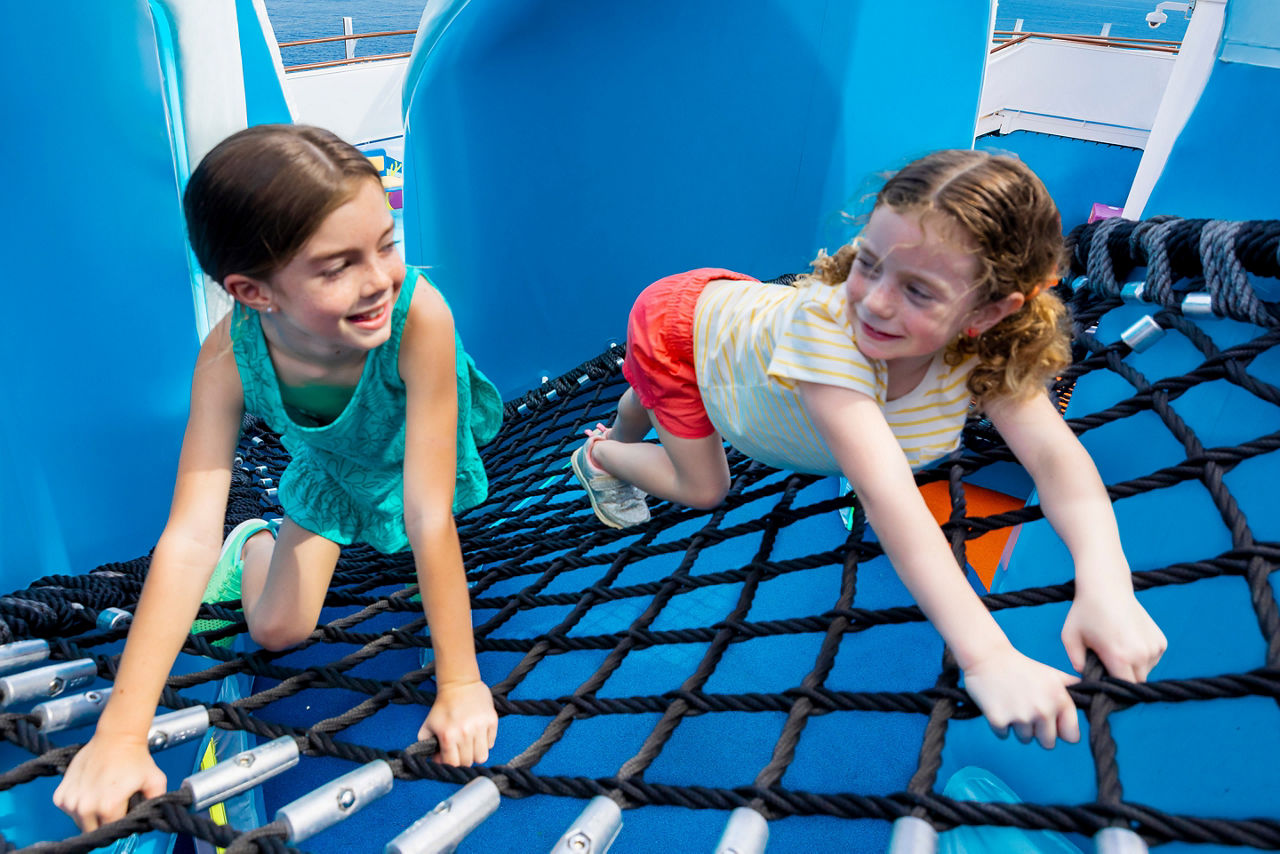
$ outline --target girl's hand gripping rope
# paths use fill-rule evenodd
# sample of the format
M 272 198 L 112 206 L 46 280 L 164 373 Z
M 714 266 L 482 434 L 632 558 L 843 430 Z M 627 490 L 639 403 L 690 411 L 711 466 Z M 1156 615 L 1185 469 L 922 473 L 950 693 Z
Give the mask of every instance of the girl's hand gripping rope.
M 1061 638 L 1073 667 L 1083 674 L 1087 648 L 1095 651 L 1110 676 L 1132 682 L 1144 682 L 1167 648 L 1166 637 L 1130 590 L 1108 591 L 1078 591 L 1063 626 Z M 1114 577 L 1125 578 L 1118 573 Z
M 1010 730 L 1025 744 L 1036 738 L 1045 749 L 1053 748 L 1056 737 L 1072 743 L 1079 741 L 1080 733 L 1076 707 L 1065 687 L 1080 681 L 1075 677 L 1029 658 L 1007 643 L 1003 648 L 978 660 L 963 671 L 965 688 L 983 712 L 996 736 L 1006 738 Z
M 128 810 L 129 799 L 137 792 L 148 798 L 156 797 L 166 792 L 166 778 L 149 753 L 144 732 L 141 740 L 129 736 L 99 732 L 73 758 L 53 796 L 55 805 L 68 814 L 82 831 L 91 832 L 100 826 L 122 818 Z
M 446 683 L 439 686 L 435 702 L 418 734 L 420 741 L 434 734 L 440 746 L 435 761 L 448 765 L 467 766 L 486 761 L 495 742 L 498 721 L 490 690 L 481 680 L 459 683 Z

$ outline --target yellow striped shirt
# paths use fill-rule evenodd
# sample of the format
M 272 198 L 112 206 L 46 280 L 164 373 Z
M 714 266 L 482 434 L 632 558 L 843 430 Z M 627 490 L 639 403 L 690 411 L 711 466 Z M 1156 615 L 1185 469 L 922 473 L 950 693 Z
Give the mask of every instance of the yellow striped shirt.
M 924 378 L 912 392 L 887 402 L 887 365 L 882 361 L 868 359 L 857 349 L 843 288 L 803 279 L 796 287 L 750 282 L 712 283 L 699 298 L 694 319 L 695 368 L 702 397 L 712 424 L 731 445 L 752 458 L 782 469 L 819 474 L 840 474 L 840 468 L 808 416 L 800 397 L 797 380 L 854 389 L 876 400 L 913 469 L 919 469 L 957 448 L 970 401 L 966 383 L 973 360 L 952 368 L 938 354 Z

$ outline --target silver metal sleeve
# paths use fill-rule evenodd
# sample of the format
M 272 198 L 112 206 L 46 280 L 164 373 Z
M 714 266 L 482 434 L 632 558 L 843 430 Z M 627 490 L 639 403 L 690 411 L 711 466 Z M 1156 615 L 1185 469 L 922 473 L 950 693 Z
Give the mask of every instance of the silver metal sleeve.
M 30 712 L 36 717 L 39 729 L 45 733 L 55 732 L 75 727 L 97 719 L 105 706 L 107 698 L 112 694 L 112 688 L 104 688 L 99 690 L 91 691 L 41 703 L 35 706 Z
M 45 660 L 49 657 L 50 649 L 47 641 L 39 639 L 8 643 L 0 646 L 0 674 L 5 674 L 23 669 L 32 664 Z
M 1145 281 L 1126 283 L 1122 288 L 1121 293 L 1122 300 L 1130 301 L 1137 301 L 1141 299 L 1145 290 L 1146 285 Z
M 1213 316 L 1212 297 L 1208 292 L 1194 292 L 1186 295 L 1182 302 L 1181 309 L 1184 316 Z
M 894 821 L 889 850 L 889 854 L 936 854 L 938 846 L 938 834 L 935 828 L 927 821 L 921 818 L 912 816 L 904 816 Z
M 605 796 L 595 796 L 552 849 L 552 854 L 604 854 L 608 849 L 620 831 L 622 824 L 621 809 L 614 801 Z
M 1151 315 L 1144 315 L 1121 333 L 1121 340 L 1135 352 L 1141 352 L 1147 349 L 1164 335 L 1165 331 Z
M 1094 837 L 1096 854 L 1147 854 L 1148 846 L 1140 836 L 1128 828 L 1113 827 L 1101 829 Z
M 108 630 L 117 628 L 126 625 L 132 621 L 133 616 L 130 612 L 117 608 L 111 607 L 99 611 L 96 621 L 96 627 L 100 630 Z
M 166 749 L 202 736 L 209 729 L 210 721 L 207 708 L 201 705 L 179 710 L 156 716 L 148 733 L 148 749 L 153 752 Z
M 277 810 L 275 820 L 284 822 L 288 829 L 288 841 L 302 841 L 352 815 L 392 789 L 393 773 L 387 761 L 379 759 L 368 763 L 293 801 Z
M 389 842 L 384 849 L 384 854 L 452 854 L 463 839 L 498 808 L 500 801 L 500 791 L 489 777 L 478 777 L 467 784 Z
M 97 677 L 97 664 L 91 659 L 81 659 L 76 661 L 64 662 L 11 675 L 0 678 L 0 708 L 22 702 L 59 696 L 67 692 L 88 686 Z
M 182 781 L 181 788 L 191 794 L 193 802 L 190 809 L 196 812 L 248 789 L 297 764 L 299 756 L 297 743 L 292 736 L 282 736 L 247 751 L 242 752 L 208 769 L 189 776 Z
M 732 812 L 715 850 L 715 854 L 764 854 L 769 834 L 768 823 L 760 813 L 748 807 L 739 807 Z

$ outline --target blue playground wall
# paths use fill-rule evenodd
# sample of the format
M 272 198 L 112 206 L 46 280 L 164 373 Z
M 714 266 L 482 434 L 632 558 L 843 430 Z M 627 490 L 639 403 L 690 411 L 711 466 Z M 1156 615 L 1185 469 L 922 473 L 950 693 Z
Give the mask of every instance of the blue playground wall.
M 766 277 L 805 269 L 820 246 L 834 250 L 854 234 L 840 212 L 865 210 L 883 174 L 936 147 L 970 147 L 987 48 L 990 9 L 987 0 L 931 0 L 913 5 L 911 48 L 900 49 L 902 12 L 880 2 L 691 0 L 677 4 L 599 3 L 583 0 L 445 1 L 426 8 L 405 86 L 405 251 L 408 262 L 425 266 L 450 300 L 462 338 L 482 368 L 508 397 L 572 368 L 623 336 L 630 302 L 646 284 L 668 273 L 700 266 L 723 266 Z
M 1189 218 L 1264 219 L 1277 217 L 1277 200 L 1280 196 L 1280 172 L 1276 170 L 1276 139 L 1280 132 L 1280 20 L 1273 0 L 1233 0 L 1226 7 L 1227 18 L 1220 52 L 1196 107 L 1181 132 L 1144 209 L 1143 217 L 1170 213 Z
M 145 554 L 163 526 L 173 482 L 196 347 L 183 228 L 151 19 L 143 0 L 82 7 L 59 20 L 59 43 L 76 46 L 74 58 L 50 53 L 47 40 L 16 38 L 6 49 L 9 68 L 39 69 L 39 85 L 6 85 L 6 113 L 22 122 L 3 134 L 3 159 L 6 164 L 6 293 L 15 312 L 0 341 L 6 372 L 6 417 L 0 420 L 0 463 L 7 475 L 0 493 L 0 585 L 8 593 L 47 573 L 80 573 L 103 563 Z M 18 32 L 37 33 L 48 28 L 48 9 L 21 3 L 8 10 L 7 22 Z

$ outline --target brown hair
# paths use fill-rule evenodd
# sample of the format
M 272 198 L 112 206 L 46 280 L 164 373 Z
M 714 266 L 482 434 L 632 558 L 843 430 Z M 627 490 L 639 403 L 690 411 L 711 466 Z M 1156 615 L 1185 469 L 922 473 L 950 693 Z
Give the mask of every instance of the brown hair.
M 1059 212 L 1040 179 L 1019 159 L 972 150 L 943 150 L 916 160 L 893 175 L 876 196 L 876 206 L 887 205 L 897 213 L 929 217 L 938 215 L 966 236 L 976 250 L 978 272 L 974 285 L 978 303 L 995 302 L 1017 291 L 1027 297 L 1025 305 L 976 338 L 961 336 L 947 345 L 945 362 L 955 366 L 974 353 L 979 360 L 967 384 L 979 404 L 1003 397 L 1023 397 L 1039 391 L 1070 362 L 1070 332 L 1066 308 L 1047 287 L 1057 283 L 1065 258 Z M 821 253 L 813 263 L 816 278 L 834 285 L 845 282 L 857 250 L 850 243 L 831 256 Z
M 352 198 L 362 178 L 380 179 L 377 169 L 361 152 L 329 131 L 308 125 L 257 125 L 231 135 L 212 149 L 189 177 L 183 200 L 189 239 L 202 269 L 220 285 L 233 272 L 264 280 L 288 263 L 332 211 Z

